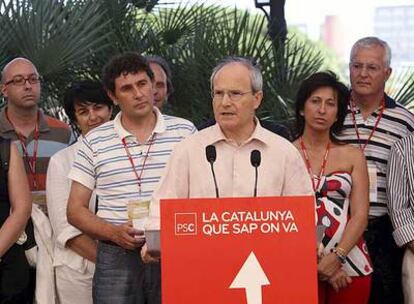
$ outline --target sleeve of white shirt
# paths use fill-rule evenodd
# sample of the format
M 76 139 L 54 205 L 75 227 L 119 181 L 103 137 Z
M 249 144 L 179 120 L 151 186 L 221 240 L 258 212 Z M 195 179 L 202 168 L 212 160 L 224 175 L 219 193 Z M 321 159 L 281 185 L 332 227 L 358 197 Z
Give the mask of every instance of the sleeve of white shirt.
M 189 158 L 188 151 L 182 143 L 176 145 L 168 162 L 165 173 L 161 180 L 158 188 L 154 193 L 151 200 L 150 209 L 150 214 L 146 224 L 146 229 L 151 230 L 160 230 L 160 199 L 177 198 L 189 198 Z
M 91 190 L 94 190 L 95 184 L 96 179 L 94 162 L 95 156 L 92 148 L 86 137 L 84 138 L 75 158 L 75 160 L 71 169 L 68 177 L 72 180 L 77 182 L 83 185 Z
M 65 159 L 59 158 L 59 153 L 56 158 L 54 155 L 50 160 L 47 172 L 46 185 L 46 190 L 47 204 L 49 217 L 54 234 L 56 238 L 57 245 L 62 248 L 65 248 L 66 242 L 71 239 L 83 233 L 68 223 L 66 214 L 67 204 L 69 196 L 71 183 L 67 176 L 71 164 L 65 163 Z
M 414 202 L 410 202 L 410 193 L 413 198 L 413 189 L 414 185 L 410 185 L 407 168 L 413 161 L 404 152 L 404 145 L 400 141 L 391 148 L 390 158 L 388 163 L 387 178 L 387 183 L 388 205 L 390 215 L 394 228 L 393 236 L 398 246 L 402 246 L 410 241 L 414 240 Z M 410 145 L 413 143 L 407 140 L 403 142 Z
M 303 160 L 298 150 L 292 146 L 292 148 L 287 155 L 285 166 L 285 176 L 283 190 L 282 196 L 286 196 L 315 195 L 312 187 L 311 180 L 307 171 Z

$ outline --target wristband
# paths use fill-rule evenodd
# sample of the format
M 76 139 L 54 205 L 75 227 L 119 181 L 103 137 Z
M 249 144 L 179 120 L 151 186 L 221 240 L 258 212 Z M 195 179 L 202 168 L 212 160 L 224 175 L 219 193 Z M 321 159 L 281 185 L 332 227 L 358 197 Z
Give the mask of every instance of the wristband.
M 343 255 L 339 250 L 338 252 L 337 248 L 333 248 L 335 249 L 332 249 L 332 251 L 336 256 L 341 263 L 341 264 L 345 264 L 346 262 L 346 255 Z

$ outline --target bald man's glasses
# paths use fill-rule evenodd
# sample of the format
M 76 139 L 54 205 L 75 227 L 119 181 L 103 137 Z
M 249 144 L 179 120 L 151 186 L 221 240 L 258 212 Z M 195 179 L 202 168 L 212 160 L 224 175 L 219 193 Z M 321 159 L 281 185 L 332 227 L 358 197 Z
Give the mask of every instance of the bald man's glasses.
M 235 102 L 240 100 L 245 94 L 254 93 L 253 91 L 242 92 L 237 90 L 232 90 L 226 91 L 216 90 L 218 91 L 213 91 L 211 94 L 213 99 L 216 100 L 220 101 L 223 100 L 224 96 L 227 95 L 230 100 Z
M 40 76 L 36 74 L 32 74 L 27 77 L 26 77 L 19 75 L 15 76 L 10 80 L 6 82 L 5 81 L 5 85 L 14 84 L 12 85 L 19 86 L 24 86 L 26 83 L 27 80 L 30 84 L 38 84 L 40 81 Z

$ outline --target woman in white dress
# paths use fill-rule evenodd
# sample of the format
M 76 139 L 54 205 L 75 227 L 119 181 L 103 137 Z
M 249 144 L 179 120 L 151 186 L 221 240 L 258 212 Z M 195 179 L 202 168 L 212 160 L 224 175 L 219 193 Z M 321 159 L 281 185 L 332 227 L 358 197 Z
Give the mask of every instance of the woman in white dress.
M 57 296 L 61 304 L 70 303 L 83 304 L 92 303 L 92 281 L 96 256 L 96 241 L 69 224 L 66 215 L 67 203 L 70 191 L 71 182 L 67 177 L 83 138 L 88 132 L 110 120 L 112 112 L 112 103 L 100 83 L 91 81 L 84 81 L 74 84 L 66 91 L 64 99 L 64 109 L 70 120 L 72 126 L 80 135 L 75 143 L 54 155 L 50 160 L 47 174 L 46 189 L 48 212 L 53 231 L 54 249 L 54 267 L 55 271 Z M 95 211 L 95 196 L 92 196 L 89 206 L 91 210 Z

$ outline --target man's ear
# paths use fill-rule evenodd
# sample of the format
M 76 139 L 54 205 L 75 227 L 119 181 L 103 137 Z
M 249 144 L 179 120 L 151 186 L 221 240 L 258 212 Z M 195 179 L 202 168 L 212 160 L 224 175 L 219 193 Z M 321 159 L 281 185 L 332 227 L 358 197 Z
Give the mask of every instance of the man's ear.
M 263 91 L 259 90 L 261 91 L 259 91 L 255 93 L 254 94 L 254 100 L 255 98 L 254 105 L 254 109 L 257 110 L 261 104 L 263 97 Z
M 0 84 L 0 91 L 1 95 L 2 95 L 6 98 L 7 98 L 7 94 L 6 85 L 2 84 Z
M 390 66 L 388 69 L 387 67 L 386 74 L 386 81 L 387 81 L 392 73 L 392 69 Z
M 117 99 L 114 93 L 108 89 L 105 89 L 107 94 L 114 104 L 115 105 L 117 106 L 118 104 Z

